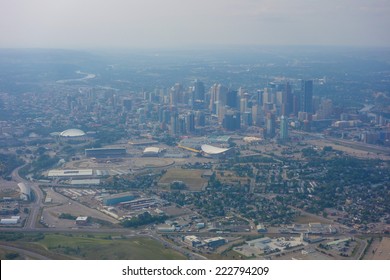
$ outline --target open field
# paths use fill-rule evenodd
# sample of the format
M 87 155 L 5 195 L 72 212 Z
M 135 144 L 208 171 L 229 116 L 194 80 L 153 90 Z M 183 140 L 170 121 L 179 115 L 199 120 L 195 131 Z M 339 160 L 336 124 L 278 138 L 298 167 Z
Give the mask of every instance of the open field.
M 186 259 L 185 256 L 171 249 L 165 247 L 157 241 L 146 237 L 133 237 L 129 239 L 117 239 L 107 234 L 45 234 L 38 238 L 36 234 L 23 234 L 22 237 L 14 241 L 6 241 L 7 245 L 25 249 L 29 252 L 34 252 L 38 254 L 46 256 L 50 259 L 81 259 L 104 260 L 137 260 L 141 259 L 150 260 L 155 260 L 159 259 L 163 260 Z M 5 255 L 9 251 L 1 249 L 0 255 L 4 260 Z M 20 258 L 24 258 L 21 254 Z
M 202 179 L 202 175 L 205 171 L 206 170 L 190 169 L 172 168 L 174 169 L 169 169 L 162 177 L 159 182 L 161 184 L 170 184 L 174 181 L 181 181 L 185 183 L 189 191 L 201 191 L 204 185 L 207 181 L 207 179 L 203 178 Z
M 302 215 L 299 215 L 294 218 L 294 222 L 298 224 L 319 223 L 329 223 L 329 220 L 323 219 L 325 218 L 318 217 L 314 215 L 300 214 Z
M 71 236 L 51 234 L 47 234 L 44 239 L 39 241 L 38 244 L 45 248 L 46 250 L 56 252 L 76 258 L 85 259 L 117 259 L 121 260 L 130 259 L 185 259 L 184 256 L 170 249 L 167 249 L 156 241 L 151 239 L 142 237 L 131 239 L 126 239 L 112 240 L 110 236 L 107 236 L 98 238 L 92 235 L 84 236 Z
M 383 239 L 377 238 L 374 239 L 371 245 L 367 250 L 367 252 L 363 258 L 363 259 L 370 260 L 390 260 L 390 238 L 386 237 L 381 238 Z

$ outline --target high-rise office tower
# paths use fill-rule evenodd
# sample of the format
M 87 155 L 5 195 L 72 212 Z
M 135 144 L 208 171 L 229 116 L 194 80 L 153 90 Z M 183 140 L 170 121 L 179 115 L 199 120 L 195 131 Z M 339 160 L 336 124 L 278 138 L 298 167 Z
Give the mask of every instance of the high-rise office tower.
M 227 92 L 226 101 L 226 105 L 230 107 L 231 108 L 236 109 L 238 108 L 237 103 L 238 102 L 237 91 L 230 90 Z
M 313 113 L 313 81 L 311 80 L 303 80 L 302 83 L 302 91 L 301 102 L 301 106 L 300 110 L 307 113 Z
M 275 115 L 273 113 L 269 112 L 268 111 L 266 118 L 266 136 L 269 138 L 271 138 L 275 136 Z
M 206 124 L 206 118 L 204 112 L 200 111 L 197 111 L 196 114 L 195 118 L 195 122 L 197 126 L 204 127 Z
M 217 98 L 218 86 L 219 85 L 215 84 L 210 88 L 210 100 L 209 109 L 212 114 L 216 114 L 216 104 Z
M 250 126 L 252 126 L 253 122 L 252 113 L 251 111 L 247 111 L 241 114 L 242 124 L 247 127 Z
M 293 96 L 291 86 L 288 81 L 285 85 L 284 92 L 285 90 L 286 96 L 286 102 L 284 107 L 285 113 L 287 116 L 293 113 Z
M 262 110 L 260 105 L 253 105 L 251 109 L 252 109 L 252 118 L 253 124 L 259 127 L 264 123 L 264 119 L 263 110 Z
M 283 114 L 280 119 L 280 139 L 284 141 L 288 139 L 288 121 L 287 119 Z
M 301 98 L 300 94 L 299 94 L 295 92 L 294 91 L 293 98 L 293 104 L 292 106 L 293 110 L 292 112 L 296 117 L 298 114 L 301 110 L 300 111 L 301 105 L 301 101 L 300 103 Z
M 132 109 L 132 100 L 130 99 L 123 99 L 123 111 L 128 112 L 130 112 Z
M 183 135 L 187 133 L 186 126 L 186 120 L 185 116 L 180 116 L 178 120 L 178 133 L 179 135 Z
M 171 106 L 175 106 L 179 103 L 183 103 L 183 88 L 181 84 L 180 83 L 176 83 L 170 90 L 170 104 Z
M 170 130 L 170 134 L 173 136 L 177 136 L 179 133 L 179 117 L 177 112 L 174 112 L 172 116 L 171 114 Z
M 237 111 L 228 111 L 224 116 L 222 124 L 225 129 L 231 131 L 239 130 L 241 127 L 241 116 L 239 112 Z
M 223 105 L 224 106 L 228 105 L 227 104 L 227 98 L 228 88 L 220 84 L 217 87 L 217 101 Z
M 248 106 L 247 101 L 247 99 L 245 98 L 241 98 L 240 101 L 240 110 L 241 114 L 242 114 L 247 111 Z
M 265 88 L 262 96 L 263 98 L 263 102 L 262 102 L 263 104 L 268 103 L 275 103 L 275 94 L 272 89 L 268 88 Z
M 204 85 L 201 81 L 197 80 L 195 80 L 194 83 L 194 101 L 197 100 L 205 101 L 205 89 Z
M 316 111 L 317 117 L 317 119 L 321 120 L 322 119 L 326 119 L 330 117 L 332 115 L 333 111 L 333 105 L 331 100 L 329 99 L 322 99 L 320 104 L 319 107 L 318 111 Z
M 187 133 L 193 133 L 195 130 L 195 114 L 193 112 L 189 112 L 186 116 L 186 129 Z

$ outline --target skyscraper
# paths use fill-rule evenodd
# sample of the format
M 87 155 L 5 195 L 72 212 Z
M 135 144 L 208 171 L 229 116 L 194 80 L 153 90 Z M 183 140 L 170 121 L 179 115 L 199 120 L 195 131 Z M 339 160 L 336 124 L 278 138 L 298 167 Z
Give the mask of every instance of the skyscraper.
M 287 119 L 283 114 L 280 119 L 280 139 L 284 141 L 288 139 L 288 123 Z
M 195 80 L 194 83 L 194 101 L 197 100 L 205 101 L 205 89 L 204 85 L 201 81 L 197 80 Z
M 187 133 L 193 133 L 195 130 L 195 114 L 193 112 L 189 112 L 186 116 L 186 129 Z
M 230 111 L 225 113 L 222 124 L 225 129 L 230 131 L 239 130 L 241 127 L 241 116 L 239 112 L 237 111 Z
M 273 113 L 269 112 L 268 114 L 267 112 L 266 123 L 266 136 L 269 138 L 271 138 L 275 136 L 275 115 Z
M 311 80 L 303 80 L 302 83 L 302 89 L 301 106 L 300 110 L 304 112 L 311 113 L 313 113 L 313 81 Z
M 216 106 L 217 98 L 218 86 L 219 85 L 215 84 L 210 88 L 210 102 L 209 107 L 210 111 L 212 114 L 216 114 Z
M 291 86 L 288 81 L 285 85 L 286 99 L 285 108 L 284 108 L 286 115 L 291 115 L 289 114 L 293 113 L 293 96 Z

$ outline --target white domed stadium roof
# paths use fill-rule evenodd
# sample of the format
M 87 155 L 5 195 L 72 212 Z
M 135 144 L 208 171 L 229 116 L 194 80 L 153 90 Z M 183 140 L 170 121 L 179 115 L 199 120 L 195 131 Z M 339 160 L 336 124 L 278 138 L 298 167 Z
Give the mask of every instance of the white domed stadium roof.
M 63 137 L 81 137 L 86 135 L 85 132 L 79 129 L 69 129 L 67 130 L 66 130 L 60 133 L 60 136 Z
M 202 151 L 206 153 L 211 155 L 215 155 L 222 154 L 230 150 L 232 148 L 222 148 L 209 145 L 205 144 L 201 146 Z

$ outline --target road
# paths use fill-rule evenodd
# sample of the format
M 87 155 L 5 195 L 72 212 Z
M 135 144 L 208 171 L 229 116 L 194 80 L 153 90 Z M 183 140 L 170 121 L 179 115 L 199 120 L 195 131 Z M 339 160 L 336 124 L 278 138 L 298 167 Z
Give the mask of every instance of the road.
M 143 234 L 139 234 L 134 230 L 125 228 L 105 229 L 96 229 L 80 228 L 66 229 L 44 228 L 36 228 L 36 224 L 39 218 L 43 204 L 44 195 L 38 184 L 24 179 L 19 174 L 19 170 L 25 166 L 25 164 L 15 169 L 11 175 L 14 182 L 23 183 L 31 187 L 34 194 L 34 199 L 31 203 L 30 208 L 30 212 L 23 228 L 2 228 L 2 231 L 15 232 L 21 231 L 22 232 L 42 232 L 65 233 L 81 233 L 85 232 L 92 233 L 116 233 L 131 237 L 148 237 L 162 243 L 167 247 L 177 251 L 192 259 L 207 259 L 207 258 L 191 251 L 168 242 L 155 232 L 147 231 Z M 17 248 L 14 250 L 26 255 L 30 254 L 32 257 L 39 259 L 47 259 L 47 257 L 42 256 L 26 250 L 14 247 Z M 5 245 L 2 245 L 6 250 Z M 7 246 L 11 249 L 11 246 Z
M 347 140 L 343 139 L 326 136 L 316 133 L 312 133 L 300 131 L 295 131 L 291 134 L 299 135 L 312 138 L 313 139 L 317 139 L 329 144 L 330 145 L 335 144 L 346 147 L 366 152 L 369 152 L 386 157 L 390 156 L 390 148 L 386 147 L 369 144 Z
M 7 245 L 3 244 L 0 244 L 0 248 L 10 251 L 19 253 L 20 255 L 24 255 L 31 258 L 41 260 L 48 260 L 49 258 L 45 256 L 32 251 L 31 251 L 17 247 Z
M 25 166 L 26 165 L 24 165 L 17 168 L 13 171 L 11 175 L 13 180 L 14 181 L 18 183 L 23 183 L 27 186 L 30 186 L 33 193 L 34 200 L 32 202 L 30 206 L 30 212 L 28 217 L 25 223 L 24 228 L 29 229 L 34 229 L 40 213 L 40 210 L 43 206 L 43 200 L 44 196 L 41 190 L 37 184 L 30 181 L 28 181 L 19 176 L 19 170 Z

